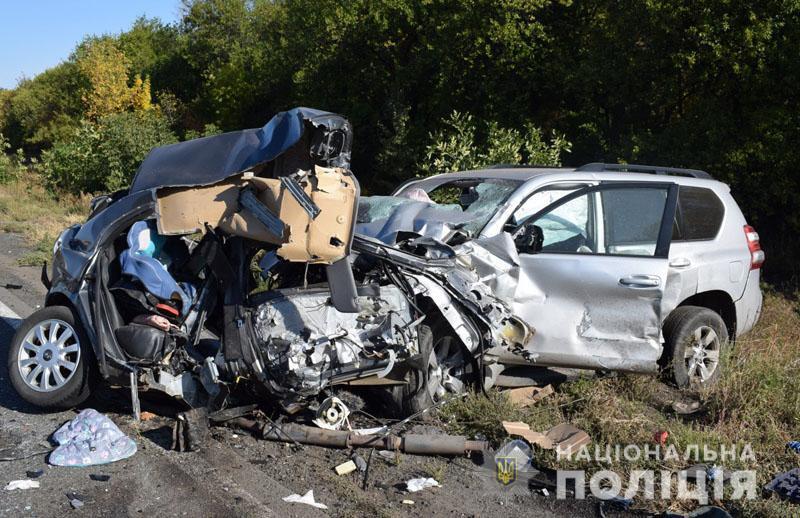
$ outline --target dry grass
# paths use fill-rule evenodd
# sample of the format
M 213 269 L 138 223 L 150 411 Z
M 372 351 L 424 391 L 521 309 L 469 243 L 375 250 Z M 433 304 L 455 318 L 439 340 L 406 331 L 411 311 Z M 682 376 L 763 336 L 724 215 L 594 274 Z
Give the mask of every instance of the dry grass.
M 27 243 L 35 250 L 21 259 L 21 263 L 27 265 L 40 264 L 49 258 L 53 243 L 62 230 L 71 225 L 83 221 L 88 211 L 90 196 L 54 195 L 43 188 L 40 176 L 33 171 L 23 171 L 16 179 L 4 184 L 0 184 L 0 230 L 7 232 L 15 232 L 23 235 Z
M 484 435 L 496 443 L 506 438 L 500 420 L 523 420 L 535 430 L 544 430 L 561 422 L 569 422 L 587 431 L 603 452 L 606 445 L 653 445 L 653 433 L 658 430 L 669 431 L 668 445 L 673 444 L 681 454 L 681 460 L 663 462 L 642 458 L 635 462 L 622 461 L 611 466 L 625 482 L 630 471 L 638 469 L 683 469 L 694 463 L 683 461 L 683 451 L 691 444 L 706 445 L 718 452 L 720 445 L 736 445 L 739 452 L 747 442 L 752 446 L 756 460 L 753 464 L 740 460 L 724 462 L 724 469 L 756 469 L 759 489 L 778 473 L 800 466 L 800 455 L 787 450 L 786 442 L 800 439 L 800 305 L 795 298 L 766 290 L 763 315 L 755 330 L 738 341 L 734 349 L 723 358 L 725 375 L 714 388 L 690 396 L 703 402 L 703 410 L 693 416 L 679 416 L 671 410 L 671 402 L 689 396 L 653 377 L 628 375 L 596 379 L 585 379 L 563 384 L 555 395 L 529 408 L 516 408 L 501 392 L 491 391 L 487 397 L 477 395 L 450 404 L 440 415 L 452 432 Z M 729 502 L 730 509 L 745 516 L 800 516 L 800 506 L 782 502 L 775 498 L 764 499 L 759 496 L 756 500 Z M 557 461 L 552 451 L 536 451 L 536 459 L 539 464 L 561 469 L 586 469 L 589 476 L 595 471 L 609 468 L 607 464 L 597 462 Z M 685 511 L 696 505 L 691 502 L 674 501 L 636 502 L 641 507 L 654 511 Z

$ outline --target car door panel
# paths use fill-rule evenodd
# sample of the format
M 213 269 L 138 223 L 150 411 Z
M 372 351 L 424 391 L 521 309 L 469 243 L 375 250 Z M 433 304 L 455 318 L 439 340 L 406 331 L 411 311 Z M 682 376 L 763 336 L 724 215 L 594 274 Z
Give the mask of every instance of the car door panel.
M 548 246 L 547 237 L 540 253 L 520 253 L 520 289 L 514 303 L 514 312 L 536 329 L 529 348 L 534 355 L 534 362 L 546 365 L 622 370 L 642 372 L 655 370 L 661 351 L 661 304 L 667 282 L 669 245 L 677 188 L 669 183 L 652 183 L 610 182 L 580 190 L 552 204 L 530 218 L 528 223 L 540 221 L 553 212 L 568 220 L 559 233 L 551 226 L 552 243 Z M 563 208 L 585 197 L 590 214 L 584 217 L 579 206 L 570 212 Z M 522 363 L 510 356 L 503 361 Z M 653 200 L 661 200 L 660 205 L 653 206 Z M 556 218 L 547 218 L 551 224 Z

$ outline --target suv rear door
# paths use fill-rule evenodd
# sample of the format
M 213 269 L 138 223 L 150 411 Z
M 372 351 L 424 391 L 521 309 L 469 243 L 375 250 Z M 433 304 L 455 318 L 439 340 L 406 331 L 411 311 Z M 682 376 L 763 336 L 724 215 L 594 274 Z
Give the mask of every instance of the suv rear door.
M 666 182 L 603 182 L 574 191 L 526 218 L 517 235 L 538 225 L 544 237 L 540 251 L 528 249 L 522 244 L 518 245 L 521 273 L 513 311 L 537 330 L 528 349 L 536 355 L 534 362 L 546 365 L 652 372 L 661 353 L 660 325 L 661 321 L 660 308 L 668 272 L 668 257 L 678 189 L 677 184 Z

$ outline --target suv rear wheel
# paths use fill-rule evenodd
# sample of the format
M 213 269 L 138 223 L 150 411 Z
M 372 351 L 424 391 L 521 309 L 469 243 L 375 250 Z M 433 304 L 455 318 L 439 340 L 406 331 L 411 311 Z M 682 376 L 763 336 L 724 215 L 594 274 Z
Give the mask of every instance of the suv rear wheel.
M 675 309 L 665 321 L 663 328 L 665 347 L 663 362 L 678 387 L 683 388 L 713 385 L 719 378 L 721 371 L 720 357 L 722 352 L 728 345 L 729 336 L 725 323 L 719 314 L 709 309 L 695 306 L 682 306 Z
M 69 308 L 62 306 L 50 306 L 35 312 L 25 320 L 17 331 L 10 345 L 7 364 L 10 380 L 15 390 L 26 401 L 42 408 L 63 409 L 70 408 L 84 401 L 90 394 L 94 373 L 92 362 L 94 357 L 86 335 Z

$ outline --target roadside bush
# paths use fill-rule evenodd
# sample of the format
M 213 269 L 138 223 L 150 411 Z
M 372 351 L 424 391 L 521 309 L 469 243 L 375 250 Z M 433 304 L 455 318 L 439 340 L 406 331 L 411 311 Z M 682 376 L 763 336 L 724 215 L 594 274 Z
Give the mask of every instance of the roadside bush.
M 51 150 L 42 153 L 42 170 L 48 187 L 53 190 L 64 190 L 74 193 L 118 190 L 129 184 L 136 170 L 151 148 L 162 145 L 177 142 L 176 135 L 170 130 L 168 120 L 155 110 L 117 113 L 100 118 L 96 124 L 85 120 L 70 138 L 56 142 Z
M 419 165 L 420 176 L 473 169 L 495 164 L 525 164 L 549 166 L 561 166 L 561 154 L 571 152 L 571 143 L 565 137 L 554 132 L 550 140 L 546 142 L 541 129 L 529 123 L 525 125 L 524 130 L 504 127 L 494 121 L 486 122 L 478 120 L 470 114 L 463 114 L 455 110 L 444 123 L 444 128 L 430 135 L 430 143 L 425 150 L 425 161 Z
M 12 158 L 7 154 L 11 147 L 6 138 L 0 132 L 0 183 L 4 183 L 11 179 L 13 174 L 14 164 Z

